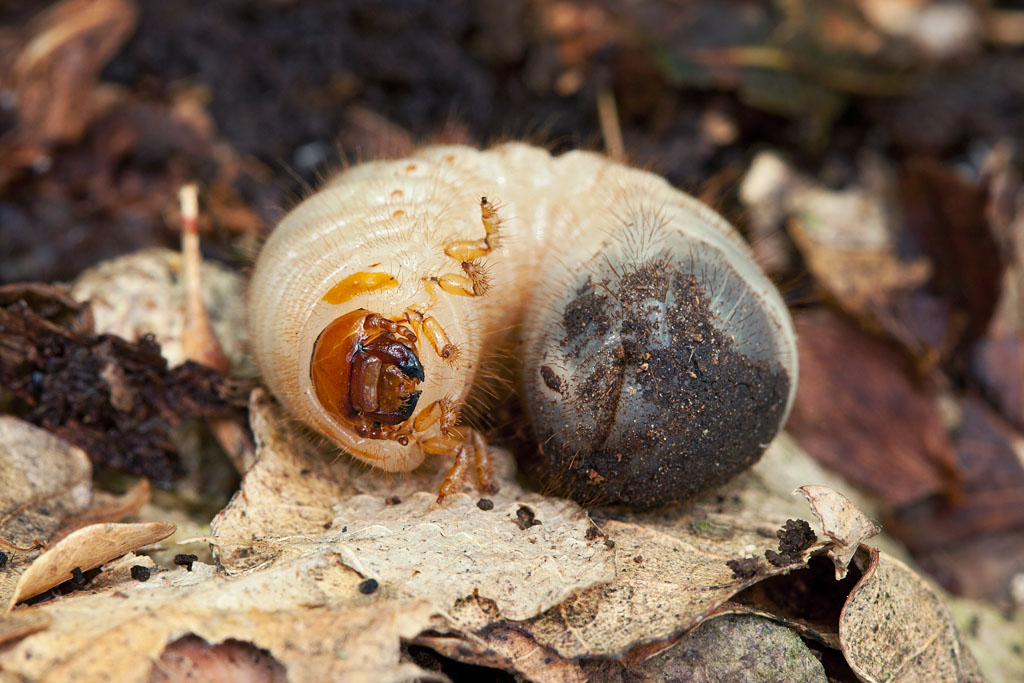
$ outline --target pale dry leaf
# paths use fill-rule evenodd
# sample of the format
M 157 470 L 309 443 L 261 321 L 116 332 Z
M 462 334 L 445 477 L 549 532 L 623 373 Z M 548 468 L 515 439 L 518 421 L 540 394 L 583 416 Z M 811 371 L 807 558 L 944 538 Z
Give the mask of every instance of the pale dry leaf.
M 528 680 L 550 683 L 586 683 L 587 677 L 579 663 L 561 657 L 551 650 L 541 646 L 528 635 L 517 629 L 497 624 L 473 636 L 462 636 L 455 634 L 445 636 L 427 635 L 418 637 L 413 643 L 427 647 L 448 658 L 474 665 L 504 670 Z
M 129 524 L 115 523 L 94 524 L 71 533 L 34 560 L 21 576 L 7 609 L 21 601 L 39 594 L 72 578 L 72 571 L 76 568 L 86 572 L 130 551 L 166 538 L 174 532 L 176 525 L 166 522 Z
M 777 538 L 757 532 L 766 523 L 780 526 L 785 521 L 762 515 L 752 526 L 730 520 L 728 515 L 705 511 L 700 515 L 684 512 L 672 520 L 662 519 L 648 526 L 614 521 L 603 523 L 602 530 L 615 542 L 616 576 L 614 581 L 582 591 L 530 622 L 520 625 L 539 642 L 567 658 L 594 656 L 620 658 L 637 645 L 666 640 L 692 627 L 708 612 L 744 588 L 767 577 L 801 567 L 797 564 L 783 569 L 763 565 L 756 577 L 742 578 L 735 575 L 726 563 L 743 555 L 763 557 L 765 550 L 776 547 Z M 695 522 L 710 519 L 726 533 L 710 535 Z
M 749 615 L 725 615 L 711 618 L 687 633 L 670 647 L 627 671 L 616 663 L 588 662 L 584 666 L 589 682 L 598 683 L 666 683 L 672 681 L 689 681 L 695 683 L 713 683 L 719 681 L 734 683 L 756 683 L 762 681 L 784 681 L 796 683 L 824 683 L 829 680 L 822 664 L 793 630 L 764 617 Z
M 182 259 L 179 252 L 161 248 L 151 248 L 105 261 L 83 272 L 72 284 L 71 294 L 77 301 L 91 301 L 97 334 L 114 334 L 131 341 L 151 332 L 161 346 L 161 353 L 172 367 L 187 360 L 182 341 L 185 322 L 185 300 Z M 202 293 L 213 329 L 229 360 L 234 374 L 255 374 L 247 357 L 244 312 L 239 302 L 244 300 L 245 278 L 235 271 L 213 262 L 204 262 L 201 267 Z
M 0 548 L 10 556 L 7 566 L 0 574 L 0 605 L 7 605 L 13 595 L 19 578 L 39 551 L 11 552 L 16 548 L 31 549 L 41 543 L 48 543 L 61 525 L 87 508 L 92 497 L 92 468 L 87 456 L 82 450 L 40 428 L 10 416 L 0 416 L 0 538 L 5 542 Z
M 0 654 L 0 671 L 33 680 L 108 681 L 115 670 L 121 681 L 147 681 L 164 647 L 186 634 L 194 634 L 212 644 L 232 639 L 248 642 L 267 651 L 286 668 L 290 681 L 410 681 L 430 674 L 400 660 L 400 640 L 411 640 L 427 629 L 444 632 L 445 622 L 436 617 L 436 608 L 425 601 L 386 600 L 379 592 L 368 596 L 358 589 L 363 578 L 346 566 L 337 553 L 327 550 L 233 578 L 220 576 L 212 566 L 196 563 L 191 573 L 182 568 L 156 574 L 146 583 L 126 579 L 113 589 L 97 593 L 77 593 L 14 613 L 18 615 L 43 615 L 51 620 L 49 628 L 9 644 Z
M 881 531 L 880 527 L 842 494 L 826 486 L 814 485 L 806 485 L 798 488 L 794 493 L 800 493 L 806 498 L 819 522 L 823 533 L 833 542 L 828 554 L 835 566 L 837 581 L 846 577 L 849 564 L 860 545 L 863 541 L 876 535 Z
M 353 477 L 358 467 L 345 454 L 328 457 L 306 436 L 263 389 L 256 388 L 249 399 L 250 421 L 256 446 L 255 462 L 245 474 L 239 489 L 226 507 L 216 516 L 211 525 L 213 535 L 219 539 L 215 549 L 219 563 L 230 573 L 258 566 L 289 552 L 287 544 L 273 544 L 274 539 L 299 535 L 317 536 L 330 526 L 334 516 L 333 507 L 336 501 L 356 493 Z
M 1024 681 L 1024 610 L 1018 609 L 1010 616 L 996 607 L 983 601 L 952 598 L 947 596 L 946 600 L 960 627 L 963 637 L 976 659 L 984 680 L 990 683 L 1011 683 Z
M 458 600 L 475 594 L 494 602 L 505 619 L 527 619 L 565 599 L 572 591 L 612 579 L 614 559 L 602 539 L 595 535 L 589 518 L 576 503 L 526 493 L 510 478 L 515 469 L 509 454 L 493 449 L 501 490 L 492 497 L 493 510 L 480 509 L 475 498 L 458 493 L 439 506 L 434 499 L 448 463 L 436 457 L 415 472 L 397 477 L 369 470 L 345 455 L 331 462 L 290 425 L 277 406 L 258 389 L 251 402 L 251 421 L 258 446 L 256 463 L 247 474 L 238 493 L 212 523 L 220 563 L 230 572 L 240 572 L 286 557 L 330 547 L 342 553 L 349 565 L 366 577 L 375 579 L 394 595 L 428 599 L 444 611 L 453 610 Z
M 528 494 L 511 499 L 511 491 L 494 496 L 494 510 L 482 511 L 470 496 L 457 493 L 439 507 L 433 493 L 419 492 L 392 506 L 379 497 L 360 495 L 339 504 L 333 528 L 321 539 L 342 553 L 348 563 L 366 576 L 375 578 L 399 594 L 429 599 L 446 611 L 452 609 L 458 600 L 474 594 L 493 601 L 504 618 L 515 620 L 528 619 L 564 600 L 574 591 L 612 579 L 615 553 L 589 531 L 594 525 L 576 503 Z M 527 510 L 532 527 L 523 523 L 523 510 Z
M 46 614 L 35 612 L 15 612 L 0 617 L 0 645 L 46 629 L 51 622 L 51 617 Z
M 616 520 L 599 521 L 601 538 L 614 547 L 616 576 L 613 581 L 583 590 L 536 618 L 512 626 L 530 635 L 539 645 L 554 650 L 561 658 L 624 657 L 640 645 L 661 642 L 679 635 L 740 590 L 767 577 L 800 568 L 801 563 L 778 569 L 762 561 L 758 575 L 740 579 L 726 563 L 743 557 L 763 558 L 766 550 L 775 548 L 778 540 L 774 532 L 790 518 L 808 514 L 805 506 L 790 495 L 791 488 L 775 490 L 755 472 L 742 475 L 733 483 L 697 502 L 640 512 L 609 508 L 602 513 L 616 515 Z M 457 623 L 486 639 L 488 631 L 501 617 L 482 600 L 463 600 L 452 614 Z M 793 476 L 803 470 L 797 462 L 801 456 L 779 448 L 769 448 L 762 465 L 770 470 L 784 459 Z
M 736 593 L 765 578 L 800 568 L 800 564 L 778 569 L 763 561 L 765 550 L 777 548 L 776 531 L 789 519 L 808 515 L 806 507 L 790 495 L 790 477 L 798 478 L 811 467 L 809 459 L 788 440 L 768 448 L 759 465 L 713 494 L 692 503 L 642 512 L 617 509 L 604 511 L 617 519 L 601 522 L 601 530 L 615 546 L 616 580 L 581 592 L 529 623 L 517 625 L 565 658 L 592 656 L 621 657 L 639 645 L 664 641 L 683 632 Z M 742 558 L 761 558 L 759 574 L 748 578 L 737 577 L 726 562 Z M 764 475 L 782 471 L 789 473 L 782 477 Z
M 866 549 L 863 554 L 866 559 L 862 578 L 851 592 L 842 611 L 839 626 L 840 642 L 847 662 L 863 681 L 980 681 L 977 664 L 963 641 L 948 609 L 938 594 L 916 573 L 900 561 L 872 549 Z
M 442 458 L 432 458 L 413 473 L 383 473 L 356 461 L 320 439 L 317 445 L 263 388 L 256 388 L 251 395 L 249 405 L 250 423 L 257 447 L 254 464 L 246 473 L 238 492 L 210 524 L 217 539 L 217 559 L 229 573 L 257 566 L 289 552 L 288 545 L 273 544 L 273 539 L 294 536 L 318 536 L 331 526 L 336 502 L 361 493 L 387 498 L 408 496 L 417 491 L 438 489 L 449 464 Z M 500 477 L 511 476 L 504 469 Z

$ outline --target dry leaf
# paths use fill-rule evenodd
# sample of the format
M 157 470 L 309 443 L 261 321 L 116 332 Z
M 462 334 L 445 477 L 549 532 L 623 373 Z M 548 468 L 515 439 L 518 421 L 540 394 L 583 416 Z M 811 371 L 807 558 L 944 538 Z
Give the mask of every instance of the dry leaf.
M 435 503 L 437 486 L 443 474 L 444 459 L 433 458 L 430 465 L 398 480 L 373 472 L 344 455 L 331 464 L 301 437 L 281 427 L 290 423 L 262 391 L 256 391 L 251 402 L 252 422 L 258 446 L 256 463 L 247 474 L 238 493 L 212 524 L 221 563 L 228 571 L 237 572 L 279 558 L 331 548 L 364 577 L 375 579 L 392 594 L 430 600 L 446 613 L 461 599 L 475 594 L 495 602 L 505 619 L 525 620 L 565 599 L 573 591 L 613 578 L 613 554 L 592 530 L 593 524 L 576 503 L 524 493 L 509 475 L 514 469 L 509 453 L 491 453 L 499 463 L 501 490 L 492 497 L 493 509 L 485 510 L 476 505 L 476 498 L 457 493 L 442 505 Z M 533 525 L 522 524 L 521 517 L 528 508 Z M 374 495 L 356 493 L 360 490 L 376 490 Z
M 754 683 L 758 681 L 817 682 L 824 683 L 829 680 L 822 665 L 794 631 L 767 618 L 750 615 L 725 615 L 711 618 L 690 631 L 671 646 L 635 667 L 624 670 L 617 663 L 589 662 L 583 665 L 589 680 L 595 683 L 668 683 L 674 681 Z
M 822 532 L 831 539 L 833 546 L 827 551 L 835 566 L 837 581 L 846 577 L 850 561 L 862 542 L 880 532 L 881 528 L 843 495 L 826 486 L 808 485 L 797 489 L 807 500 L 821 525 Z
M 861 185 L 841 190 L 831 190 L 794 170 L 777 153 L 763 152 L 754 159 L 740 189 L 740 197 L 753 215 L 756 228 L 760 233 L 769 233 L 786 223 L 788 232 L 801 253 L 815 281 L 847 312 L 869 327 L 886 329 L 906 343 L 917 341 L 890 328 L 906 322 L 892 317 L 889 308 L 899 295 L 914 289 L 927 281 L 931 273 L 930 263 L 922 257 L 908 262 L 900 259 L 888 207 L 894 183 L 881 161 L 869 158 L 862 168 Z
M 13 548 L 28 550 L 48 542 L 61 525 L 87 508 L 92 497 L 91 466 L 84 452 L 44 430 L 10 416 L 0 416 L 0 537 L 4 542 L 0 547 L 10 555 L 8 565 L 0 574 L 0 605 L 7 605 L 13 595 L 19 578 L 37 553 L 11 552 Z
M 76 530 L 86 526 L 103 522 L 116 521 L 136 513 L 151 500 L 151 487 L 148 480 L 143 478 L 139 480 L 126 491 L 120 495 L 102 491 L 94 491 L 90 506 L 64 523 L 55 533 L 52 539 L 54 541 L 61 539 Z
M 113 671 L 121 681 L 147 681 L 160 654 L 168 644 L 190 632 L 212 644 L 234 638 L 266 650 L 287 669 L 289 681 L 419 681 L 429 673 L 400 660 L 400 639 L 410 640 L 430 627 L 444 632 L 444 621 L 435 618 L 436 609 L 425 601 L 387 600 L 379 593 L 370 596 L 360 591 L 361 577 L 343 564 L 340 555 L 327 550 L 236 578 L 220 577 L 212 566 L 195 563 L 191 573 L 182 568 L 158 573 L 144 583 L 127 579 L 105 592 L 90 594 L 79 593 L 14 613 L 50 617 L 50 628 L 8 645 L 0 654 L 0 671 L 34 680 L 109 681 Z
M 857 206 L 859 199 L 848 207 L 845 196 L 836 201 L 836 206 L 817 206 L 812 209 L 821 213 L 808 213 L 793 219 L 789 226 L 789 234 L 803 256 L 812 275 L 845 310 L 862 319 L 870 320 L 888 301 L 893 292 L 912 290 L 929 280 L 931 269 L 926 259 L 919 259 L 905 263 L 898 259 L 892 246 L 834 246 L 815 230 L 816 226 L 838 222 L 838 216 L 845 216 L 845 221 L 867 220 Z
M 1014 683 L 1024 680 L 1024 610 L 1017 609 L 1012 619 L 1003 611 L 986 602 L 947 597 L 947 602 L 961 629 L 963 640 L 967 642 L 978 663 L 984 680 L 990 683 Z
M 528 619 L 566 599 L 572 592 L 613 578 L 613 552 L 591 531 L 593 524 L 576 503 L 527 494 L 511 499 L 513 485 L 508 481 L 502 485 L 509 493 L 493 495 L 495 507 L 488 511 L 481 510 L 470 496 L 457 494 L 443 506 L 437 506 L 434 492 L 418 492 L 397 505 L 388 505 L 382 498 L 360 495 L 341 503 L 331 531 L 320 540 L 336 549 L 362 575 L 375 578 L 397 594 L 429 599 L 445 611 L 452 609 L 458 600 L 475 594 L 493 601 L 503 617 L 513 620 Z M 524 529 L 520 511 L 529 508 L 534 525 Z
M 840 642 L 847 661 L 860 678 L 866 681 L 982 681 L 974 658 L 963 642 L 949 611 L 937 593 L 919 576 L 900 561 L 876 550 L 866 549 L 866 566 L 862 578 L 850 595 L 841 615 L 839 627 Z
M 541 644 L 555 650 L 561 657 L 624 657 L 629 650 L 641 644 L 665 640 L 690 628 L 710 611 L 742 589 L 766 577 L 787 572 L 803 565 L 796 565 L 782 569 L 763 565 L 756 577 L 738 578 L 726 562 L 744 555 L 763 558 L 765 550 L 776 546 L 777 538 L 761 532 L 783 525 L 770 508 L 750 517 L 740 512 L 741 505 L 706 503 L 690 509 L 673 509 L 668 513 L 652 513 L 644 525 L 608 520 L 601 529 L 615 543 L 616 580 L 582 591 L 528 623 L 519 625 Z M 707 523 L 719 533 L 708 534 Z M 629 518 L 640 521 L 640 514 Z
M 66 285 L 55 285 L 36 282 L 21 282 L 0 286 L 0 307 L 5 307 L 23 301 L 36 313 L 55 325 L 66 328 L 76 333 L 87 335 L 93 333 L 94 323 L 90 306 L 79 302 L 72 298 Z
M 49 615 L 37 612 L 17 612 L 0 617 L 0 645 L 45 629 L 49 626 L 51 619 Z
M 248 683 L 287 683 L 285 668 L 265 652 L 247 643 L 231 640 L 213 646 L 194 636 L 186 636 L 172 643 L 163 651 L 150 679 L 150 683 L 170 683 L 178 681 L 236 681 Z
M 497 624 L 469 637 L 456 634 L 445 636 L 424 635 L 416 639 L 415 643 L 429 648 L 446 657 L 474 665 L 505 670 L 529 680 L 542 681 L 546 683 L 586 683 L 587 677 L 579 663 L 562 658 L 548 648 L 542 647 L 528 635 L 517 629 Z
M 27 29 L 31 37 L 13 64 L 12 71 L 21 132 L 26 138 L 44 143 L 66 142 L 77 138 L 88 123 L 92 111 L 91 96 L 101 70 L 131 33 L 136 23 L 136 6 L 129 0 L 63 0 L 36 17 Z
M 933 396 L 913 381 L 905 356 L 888 344 L 869 335 L 827 309 L 802 312 L 796 319 L 800 362 L 799 389 L 787 429 L 818 461 L 892 507 L 922 500 L 947 488 L 957 469 L 955 450 Z
M 92 525 L 78 530 L 67 536 L 34 560 L 21 576 L 8 606 L 8 610 L 19 602 L 39 594 L 72 578 L 72 570 L 88 571 L 128 552 L 166 538 L 174 532 L 175 525 L 164 522 L 129 524 L 109 523 Z
M 18 613 L 44 613 L 52 620 L 47 630 L 23 636 L 0 655 L 0 668 L 30 677 L 80 675 L 83 680 L 100 680 L 115 669 L 127 680 L 145 680 L 167 645 L 190 633 L 213 645 L 232 638 L 264 650 L 284 667 L 290 680 L 405 680 L 426 674 L 400 658 L 400 638 L 456 654 L 458 659 L 544 680 L 579 681 L 585 672 L 574 658 L 613 657 L 638 663 L 655 656 L 739 591 L 768 577 L 803 568 L 799 562 L 779 569 L 762 563 L 755 575 L 740 579 L 726 563 L 740 557 L 759 557 L 776 545 L 775 530 L 804 507 L 781 490 L 819 470 L 800 463 L 799 450 L 786 438 L 770 449 L 756 469 L 700 501 L 641 513 L 607 508 L 597 527 L 574 503 L 523 492 L 511 478 L 515 468 L 505 453 L 495 450 L 502 487 L 487 511 L 476 505 L 475 497 L 458 494 L 439 507 L 433 497 L 447 463 L 434 457 L 422 471 L 397 477 L 371 471 L 343 456 L 334 461 L 306 440 L 263 392 L 253 393 L 251 419 L 260 450 L 237 495 L 214 523 L 220 561 L 232 576 L 219 576 L 212 566 L 195 563 L 192 571 L 156 572 L 146 584 L 129 579 L 130 565 L 142 561 L 127 557 L 108 565 L 94 595 L 74 594 Z M 838 532 L 832 540 L 851 538 Z

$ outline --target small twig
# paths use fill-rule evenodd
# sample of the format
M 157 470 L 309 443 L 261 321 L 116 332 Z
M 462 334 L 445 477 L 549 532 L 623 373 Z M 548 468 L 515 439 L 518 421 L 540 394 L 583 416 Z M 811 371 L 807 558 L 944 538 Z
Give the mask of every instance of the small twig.
M 221 345 L 214 332 L 202 298 L 201 277 L 200 271 L 202 262 L 198 229 L 198 191 L 194 182 L 183 186 L 179 193 L 182 218 L 182 252 L 185 292 L 185 322 L 182 337 L 182 342 L 186 357 L 197 362 L 225 373 L 228 368 L 228 362 Z
M 229 370 L 229 362 L 214 332 L 202 297 L 201 270 L 202 261 L 198 229 L 198 191 L 194 182 L 183 186 L 179 193 L 182 218 L 182 252 L 185 292 L 185 320 L 182 338 L 182 345 L 186 358 L 225 373 Z M 240 474 L 246 472 L 254 460 L 254 446 L 251 435 L 246 426 L 227 419 L 209 420 L 210 428 Z
M 612 90 L 606 87 L 599 91 L 597 97 L 597 111 L 607 154 L 613 160 L 622 162 L 625 157 L 623 138 L 617 112 L 617 105 Z

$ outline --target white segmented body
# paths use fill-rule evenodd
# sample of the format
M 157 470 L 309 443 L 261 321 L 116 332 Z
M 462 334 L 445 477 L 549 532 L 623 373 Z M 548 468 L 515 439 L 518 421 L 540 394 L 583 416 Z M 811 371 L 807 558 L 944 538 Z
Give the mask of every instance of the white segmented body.
M 267 385 L 292 413 L 331 438 L 356 457 L 386 471 L 409 471 L 425 458 L 417 437 L 405 446 L 394 440 L 362 437 L 321 407 L 310 380 L 310 360 L 317 337 L 329 322 L 360 307 L 397 321 L 412 307 L 433 317 L 460 351 L 458 362 L 451 366 L 418 341 L 425 380 L 418 386 L 420 407 L 442 398 L 464 401 L 491 350 L 509 346 L 516 348 L 524 386 L 540 385 L 537 367 L 565 367 L 565 333 L 557 320 L 587 273 L 605 275 L 669 252 L 683 260 L 712 258 L 707 305 L 726 327 L 756 309 L 760 327 L 748 338 L 736 338 L 737 348 L 755 359 L 775 363 L 789 377 L 781 415 L 787 415 L 794 395 L 797 363 L 792 325 L 779 294 L 756 265 L 741 238 L 718 214 L 653 174 L 631 169 L 592 153 L 573 152 L 553 159 L 545 150 L 522 144 L 506 144 L 483 152 L 459 146 L 425 148 L 406 160 L 369 162 L 347 170 L 290 212 L 269 237 L 256 265 L 249 296 L 249 322 L 253 352 Z M 459 270 L 459 264 L 444 253 L 447 244 L 481 237 L 481 196 L 500 206 L 500 246 L 484 258 L 494 286 L 483 296 L 458 296 L 430 289 L 424 280 Z M 398 279 L 395 288 L 360 293 L 341 304 L 325 303 L 324 295 L 346 277 L 359 272 L 385 272 Z

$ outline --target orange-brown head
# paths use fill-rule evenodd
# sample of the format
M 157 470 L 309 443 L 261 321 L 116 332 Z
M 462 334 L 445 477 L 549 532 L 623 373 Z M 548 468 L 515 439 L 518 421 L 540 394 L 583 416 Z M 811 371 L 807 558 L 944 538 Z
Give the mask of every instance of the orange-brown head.
M 319 401 L 330 414 L 352 426 L 359 435 L 368 438 L 407 441 L 409 429 L 403 426 L 413 415 L 421 393 L 416 387 L 426 379 L 416 348 L 417 336 L 407 327 L 364 309 L 359 309 L 334 320 L 324 329 L 314 344 L 310 373 L 312 383 Z

